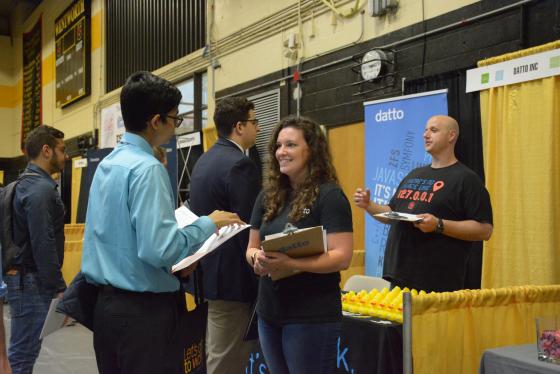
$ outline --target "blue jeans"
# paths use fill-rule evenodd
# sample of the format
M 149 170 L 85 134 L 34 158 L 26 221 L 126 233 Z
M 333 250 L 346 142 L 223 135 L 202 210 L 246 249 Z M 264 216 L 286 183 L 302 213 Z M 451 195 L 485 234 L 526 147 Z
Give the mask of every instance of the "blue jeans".
M 294 324 L 278 325 L 259 318 L 258 322 L 259 338 L 261 348 L 270 374 L 282 374 L 286 373 L 297 374 L 315 373 L 320 374 L 334 373 L 336 369 L 337 341 L 341 331 L 341 323 Z
M 39 354 L 42 342 L 39 338 L 48 310 L 49 306 L 54 295 L 52 291 L 46 291 L 41 285 L 36 273 L 28 273 L 21 277 L 19 273 L 15 275 L 8 275 L 4 278 L 8 288 L 7 300 L 9 304 L 11 316 L 11 333 L 8 354 L 9 361 L 12 368 L 13 374 L 23 374 L 32 373 L 34 364 Z

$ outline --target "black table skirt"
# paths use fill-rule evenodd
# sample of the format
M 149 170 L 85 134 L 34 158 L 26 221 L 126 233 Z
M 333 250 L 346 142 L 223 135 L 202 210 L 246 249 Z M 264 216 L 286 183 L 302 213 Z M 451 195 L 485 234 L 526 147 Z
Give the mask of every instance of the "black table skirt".
M 362 318 L 345 316 L 343 319 L 341 342 L 338 355 L 337 365 L 339 373 L 356 373 L 403 374 L 403 348 L 402 325 L 393 323 L 387 324 L 386 321 L 382 321 L 372 318 Z M 347 347 L 347 351 L 343 350 Z
M 372 374 L 403 374 L 403 348 L 402 325 L 385 321 L 380 321 L 374 318 L 366 318 L 350 316 L 343 316 L 342 332 L 338 346 L 337 359 L 337 373 Z M 252 352 L 247 364 L 246 373 L 253 373 L 268 372 L 260 348 Z

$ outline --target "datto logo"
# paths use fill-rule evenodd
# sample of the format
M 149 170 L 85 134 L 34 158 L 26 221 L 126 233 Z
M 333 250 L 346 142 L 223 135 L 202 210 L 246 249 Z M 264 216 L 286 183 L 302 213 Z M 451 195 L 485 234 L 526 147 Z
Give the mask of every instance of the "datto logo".
M 390 109 L 386 111 L 380 110 L 376 113 L 375 118 L 376 122 L 385 122 L 390 121 L 399 120 L 403 119 L 405 114 L 403 110 L 398 110 L 394 108 Z

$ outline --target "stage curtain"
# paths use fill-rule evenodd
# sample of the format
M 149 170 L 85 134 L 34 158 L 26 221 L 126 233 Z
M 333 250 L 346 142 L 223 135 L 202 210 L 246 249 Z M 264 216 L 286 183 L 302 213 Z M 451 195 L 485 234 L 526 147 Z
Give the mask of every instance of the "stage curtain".
M 483 266 L 482 287 L 486 288 L 533 284 L 560 284 L 560 171 L 560 76 L 552 77 L 494 88 L 480 92 L 483 145 L 485 161 L 486 183 L 491 196 L 494 215 L 494 231 L 491 240 L 485 243 Z M 482 61 L 478 65 L 484 66 L 560 47 L 560 41 Z
M 535 318 L 539 316 L 560 315 L 560 285 L 552 286 L 521 286 L 497 289 L 469 290 L 432 294 L 412 297 L 412 345 L 414 373 L 419 374 L 469 374 L 477 372 L 483 352 L 487 349 L 502 346 L 536 343 Z
M 217 141 L 218 137 L 217 130 L 215 126 L 210 126 L 202 129 L 203 137 L 203 151 L 205 152 Z

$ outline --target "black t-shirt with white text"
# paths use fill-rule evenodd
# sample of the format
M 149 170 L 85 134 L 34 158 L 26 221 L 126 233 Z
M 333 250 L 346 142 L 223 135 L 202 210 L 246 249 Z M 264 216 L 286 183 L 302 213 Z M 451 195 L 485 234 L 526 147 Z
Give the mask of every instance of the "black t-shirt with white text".
M 456 239 L 442 234 L 424 233 L 408 222 L 397 221 L 392 223 L 386 246 L 383 273 L 385 279 L 412 288 L 428 291 L 450 291 L 463 289 L 468 257 L 473 242 Z M 492 209 L 488 192 L 479 177 L 470 169 L 458 161 L 450 166 L 436 169 L 429 166 L 421 167 L 413 170 L 401 182 L 389 204 L 393 211 L 414 214 L 429 213 L 439 218 L 456 221 L 469 220 L 492 224 Z
M 259 281 L 257 312 L 259 317 L 272 322 L 281 324 L 290 323 L 320 323 L 341 321 L 340 276 L 339 272 L 323 274 L 305 272 L 275 281 L 266 276 L 261 277 Z M 297 222 L 290 222 L 300 229 L 322 225 L 327 234 L 341 232 L 352 232 L 352 220 L 350 204 L 340 187 L 331 183 L 320 185 L 319 195 L 305 217 Z M 263 192 L 256 199 L 251 220 L 252 229 L 259 229 L 261 242 L 266 235 L 275 234 L 283 231 L 288 220 L 288 215 L 291 209 L 291 199 L 275 218 L 267 222 L 263 222 Z

